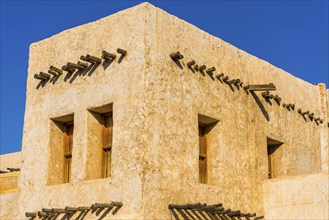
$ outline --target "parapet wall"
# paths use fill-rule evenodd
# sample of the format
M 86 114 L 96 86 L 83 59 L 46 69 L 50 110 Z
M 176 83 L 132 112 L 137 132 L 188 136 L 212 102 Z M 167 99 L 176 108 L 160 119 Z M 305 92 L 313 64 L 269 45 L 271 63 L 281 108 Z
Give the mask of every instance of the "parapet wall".
M 7 170 L 8 172 L 7 168 L 21 168 L 22 166 L 22 159 L 21 152 L 17 152 L 13 153 L 0 155 L 0 170 L 6 171 Z
M 327 174 L 321 173 L 316 173 L 318 174 L 303 175 L 272 180 L 266 180 L 263 185 L 264 195 L 264 201 L 265 219 L 329 219 L 329 194 L 328 196 L 329 188 L 328 181 L 329 177 Z
M 4 173 L 0 174 L 0 198 L 1 202 L 0 209 L 0 219 L 6 220 L 7 219 L 14 219 L 18 214 L 18 210 L 19 210 L 18 206 L 19 192 L 18 183 L 19 181 L 20 171 L 11 172 L 6 168 L 22 168 L 22 163 L 21 152 L 12 153 L 8 154 L 0 155 L 0 170 L 9 173 Z

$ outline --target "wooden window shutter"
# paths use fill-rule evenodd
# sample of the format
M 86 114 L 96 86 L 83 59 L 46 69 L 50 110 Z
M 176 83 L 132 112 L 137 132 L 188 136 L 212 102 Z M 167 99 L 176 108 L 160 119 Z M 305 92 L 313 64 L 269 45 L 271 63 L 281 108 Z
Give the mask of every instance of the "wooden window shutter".
M 102 151 L 103 149 L 102 158 L 102 178 L 106 178 L 110 176 L 111 168 L 111 157 L 112 141 L 113 125 L 113 121 L 112 112 L 101 115 L 103 116 L 102 117 Z
M 199 125 L 199 182 L 202 183 L 207 183 L 207 135 L 205 131 L 207 129 L 204 127 Z
M 64 124 L 63 142 L 64 146 L 64 158 L 65 162 L 64 167 L 64 183 L 66 183 L 70 182 L 71 173 L 72 159 L 73 140 L 73 136 L 74 126 L 73 122 L 69 122 Z

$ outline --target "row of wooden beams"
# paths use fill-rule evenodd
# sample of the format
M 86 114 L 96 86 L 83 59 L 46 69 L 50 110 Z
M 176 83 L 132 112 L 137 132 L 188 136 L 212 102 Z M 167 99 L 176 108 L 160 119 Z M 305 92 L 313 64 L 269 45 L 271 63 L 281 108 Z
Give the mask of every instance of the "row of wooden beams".
M 26 211 L 25 216 L 32 219 L 36 217 L 37 216 L 40 218 L 48 218 L 48 217 L 57 215 L 65 213 L 65 214 L 72 215 L 76 213 L 77 212 L 84 212 L 89 210 L 93 210 L 106 208 L 107 209 L 112 209 L 113 207 L 117 207 L 116 208 L 112 213 L 114 216 L 123 205 L 124 204 L 121 202 L 112 202 L 110 203 L 96 203 L 88 207 L 70 207 L 68 206 L 63 209 L 61 208 L 42 208 L 42 210 L 37 212 L 27 212 Z
M 203 204 L 199 203 L 194 203 L 192 204 L 170 204 L 168 207 L 175 220 L 184 219 L 184 220 L 195 219 L 201 220 L 212 219 L 230 219 L 236 217 L 239 219 L 243 218 L 248 219 L 252 218 L 256 220 L 264 218 L 264 216 L 257 216 L 256 213 L 243 213 L 239 210 L 235 211 L 233 211 L 230 209 L 225 209 L 222 205 L 221 203 L 212 205 Z
M 54 78 L 55 77 L 59 77 L 63 72 L 63 71 L 70 72 L 74 72 L 77 70 L 83 70 L 89 67 L 89 63 L 93 64 L 91 65 L 100 64 L 102 61 L 102 59 L 88 54 L 85 56 L 83 55 L 79 58 L 83 61 L 89 62 L 87 63 L 79 61 L 76 63 L 69 62 L 60 69 L 54 66 L 50 66 L 48 73 L 42 72 L 39 73 L 34 75 L 34 78 L 42 81 L 46 81 L 50 80 L 52 74 Z M 110 60 L 114 60 L 117 56 L 104 50 L 102 52 L 102 57 L 106 62 Z M 121 54 L 122 59 L 127 53 L 127 51 L 120 48 L 117 48 L 117 53 Z

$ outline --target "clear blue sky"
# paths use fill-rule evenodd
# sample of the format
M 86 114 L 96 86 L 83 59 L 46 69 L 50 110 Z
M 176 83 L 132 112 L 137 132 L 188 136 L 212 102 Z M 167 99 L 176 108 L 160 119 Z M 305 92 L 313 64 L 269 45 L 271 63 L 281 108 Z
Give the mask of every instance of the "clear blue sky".
M 323 82 L 329 85 L 328 74 L 328 1 L 318 1 L 312 0 L 304 1 L 201 1 L 148 1 L 159 7 L 240 48 L 283 69 L 300 78 L 313 84 Z M 1 0 L 1 137 L 1 154 L 18 151 L 21 149 L 24 113 L 25 109 L 25 95 L 28 64 L 29 44 L 47 38 L 64 30 L 70 28 L 105 17 L 118 11 L 138 4 L 143 1 L 99 1 L 95 0 L 91 1 L 7 1 Z

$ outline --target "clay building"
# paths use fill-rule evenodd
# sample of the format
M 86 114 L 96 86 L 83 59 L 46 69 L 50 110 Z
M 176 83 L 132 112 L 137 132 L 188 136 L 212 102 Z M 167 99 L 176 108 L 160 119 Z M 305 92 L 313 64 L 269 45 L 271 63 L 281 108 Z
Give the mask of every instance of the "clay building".
M 144 3 L 99 20 L 64 31 L 30 46 L 22 152 L 1 156 L 1 219 L 261 219 L 328 219 L 328 143 L 329 91 L 323 83 L 312 85 L 194 26 L 148 3 Z

